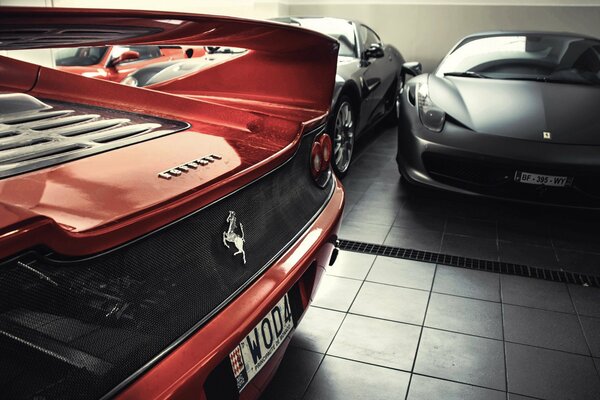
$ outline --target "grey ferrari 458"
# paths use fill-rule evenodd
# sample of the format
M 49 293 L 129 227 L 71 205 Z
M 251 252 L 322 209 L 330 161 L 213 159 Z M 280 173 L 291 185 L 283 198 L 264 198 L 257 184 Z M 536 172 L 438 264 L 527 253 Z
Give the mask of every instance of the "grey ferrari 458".
M 581 207 L 600 207 L 600 40 L 576 34 L 531 32 L 476 33 L 463 39 L 450 51 L 432 74 L 417 74 L 413 64 L 404 66 L 404 73 L 418 75 L 406 83 L 401 96 L 397 163 L 405 181 L 457 192 L 524 201 Z

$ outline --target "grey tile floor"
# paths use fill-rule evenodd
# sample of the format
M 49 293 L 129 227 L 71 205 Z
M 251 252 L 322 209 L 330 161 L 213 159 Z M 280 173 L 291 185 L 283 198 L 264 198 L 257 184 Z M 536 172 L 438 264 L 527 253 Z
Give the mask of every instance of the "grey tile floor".
M 428 189 L 409 186 L 400 182 L 395 160 L 397 136 L 395 128 L 380 128 L 380 133 L 372 140 L 359 144 L 355 160 L 344 182 L 347 196 L 345 216 L 340 235 L 343 239 L 444 253 L 475 258 L 508 262 L 553 269 L 563 269 L 600 276 L 600 213 L 536 205 L 527 205 L 465 196 Z
M 336 264 L 328 270 L 314 303 L 299 326 L 280 369 L 261 400 L 311 399 L 325 400 L 350 399 L 452 400 L 487 399 L 519 400 L 532 399 L 600 399 L 600 289 L 348 252 L 342 252 Z M 371 140 L 358 144 L 355 161 L 344 183 L 347 199 L 340 236 L 344 239 L 493 260 L 600 275 L 600 213 L 520 204 L 468 197 L 405 185 L 400 182 L 395 160 L 397 132 L 387 127 Z
M 511 399 L 600 399 L 600 289 L 398 259 L 342 251 L 336 264 L 328 270 L 313 304 L 300 324 L 280 369 L 261 400 L 313 399 L 317 400 L 386 399 Z

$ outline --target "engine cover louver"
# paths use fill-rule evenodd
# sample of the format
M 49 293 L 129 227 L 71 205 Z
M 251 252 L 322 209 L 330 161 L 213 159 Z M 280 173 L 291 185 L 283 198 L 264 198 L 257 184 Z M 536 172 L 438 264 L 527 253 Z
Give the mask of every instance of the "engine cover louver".
M 132 39 L 138 37 L 162 32 L 161 28 L 112 26 L 98 27 L 91 27 L 87 25 L 64 25 L 58 26 L 50 24 L 46 25 L 40 24 L 36 24 L 33 26 L 25 26 L 21 25 L 5 25 L 0 27 L 0 50 L 29 49 L 55 47 L 62 45 L 72 45 L 76 44 L 80 46 L 89 45 L 96 45 L 124 39 Z
M 54 165 L 173 133 L 188 127 L 186 123 L 101 108 L 47 101 L 43 102 L 31 96 L 23 94 L 2 94 L 0 98 L 0 178 L 6 177 Z

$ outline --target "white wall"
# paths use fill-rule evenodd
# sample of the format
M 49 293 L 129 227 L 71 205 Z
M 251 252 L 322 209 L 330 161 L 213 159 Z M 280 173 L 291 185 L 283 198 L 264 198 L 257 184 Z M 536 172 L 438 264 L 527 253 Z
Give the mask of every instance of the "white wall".
M 162 0 L 158 1 L 146 0 L 0 0 L 0 5 L 35 5 L 39 6 L 144 9 L 228 15 L 252 18 L 267 18 L 286 15 L 332 16 L 363 21 L 379 32 L 384 41 L 396 45 L 407 60 L 417 60 L 423 63 L 425 70 L 431 70 L 454 43 L 464 36 L 475 32 L 495 30 L 545 30 L 577 32 L 600 37 L 600 0 Z
M 377 31 L 385 42 L 393 44 L 399 49 L 407 60 L 422 61 L 425 71 L 431 71 L 450 48 L 464 36 L 476 32 L 502 30 L 532 30 L 565 31 L 587 34 L 600 38 L 600 0 L 530 0 L 523 2 L 512 0 L 497 1 L 493 0 L 461 0 L 457 1 L 445 0 L 431 1 L 341 0 L 324 0 L 320 1 L 292 0 L 289 6 L 290 15 L 333 16 L 362 21 Z M 510 4 L 506 5 L 492 5 L 497 3 Z M 528 3 L 536 5 L 522 5 Z
M 0 0 L 0 6 L 21 6 L 54 7 L 101 8 L 126 9 L 138 9 L 224 15 L 252 18 L 268 18 L 289 14 L 288 5 L 276 0 L 165 0 L 158 1 L 144 0 L 16 0 Z M 0 51 L 0 55 L 4 55 L 30 62 L 50 67 L 54 65 L 52 50 L 38 50 Z
M 145 0 L 33 0 L 0 0 L 0 6 L 35 6 L 91 8 L 136 9 L 183 12 L 226 15 L 250 18 L 268 18 L 281 15 L 288 15 L 286 2 L 275 0 L 162 0 L 158 1 Z

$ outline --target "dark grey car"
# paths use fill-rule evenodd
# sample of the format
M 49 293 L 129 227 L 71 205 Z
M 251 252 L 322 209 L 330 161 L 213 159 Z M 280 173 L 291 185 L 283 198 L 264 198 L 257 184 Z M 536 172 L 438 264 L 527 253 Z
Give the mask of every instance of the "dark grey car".
M 272 20 L 297 25 L 323 33 L 337 39 L 340 43 L 336 81 L 328 129 L 333 139 L 334 156 L 332 160 L 334 169 L 339 177 L 345 176 L 351 163 L 355 141 L 372 126 L 388 115 L 392 118 L 396 117 L 396 101 L 402 84 L 401 73 L 404 58 L 396 48 L 388 44 L 384 44 L 375 31 L 360 22 L 328 17 L 285 17 Z
M 590 37 L 565 33 L 503 32 L 472 35 L 459 42 L 442 61 L 434 73 L 420 75 L 408 81 L 401 96 L 397 163 L 406 181 L 457 192 L 526 201 L 584 207 L 600 207 L 600 40 Z

